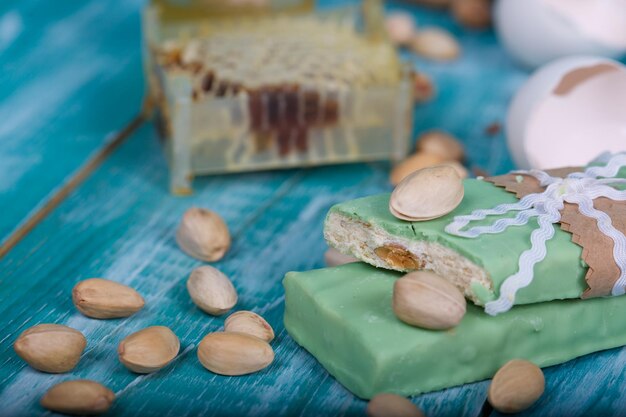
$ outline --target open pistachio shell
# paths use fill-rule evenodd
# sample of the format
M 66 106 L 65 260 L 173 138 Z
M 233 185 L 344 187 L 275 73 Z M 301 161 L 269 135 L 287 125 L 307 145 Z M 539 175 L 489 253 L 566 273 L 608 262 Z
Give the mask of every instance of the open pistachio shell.
M 416 171 L 400 182 L 391 195 L 389 205 L 390 211 L 394 216 L 403 220 L 414 221 L 423 221 L 440 217 L 454 210 L 462 201 L 464 194 L 464 188 L 461 178 L 453 167 L 445 165 L 440 165 Z

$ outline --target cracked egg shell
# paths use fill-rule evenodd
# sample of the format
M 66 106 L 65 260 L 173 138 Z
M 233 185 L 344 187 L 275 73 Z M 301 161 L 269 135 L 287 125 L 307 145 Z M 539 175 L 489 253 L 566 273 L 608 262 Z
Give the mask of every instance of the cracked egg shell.
M 517 166 L 523 169 L 533 168 L 544 169 L 565 166 L 585 165 L 592 158 L 606 151 L 617 152 L 626 150 L 626 66 L 608 58 L 578 56 L 559 59 L 537 70 L 517 92 L 510 105 L 507 117 L 507 138 L 510 151 Z

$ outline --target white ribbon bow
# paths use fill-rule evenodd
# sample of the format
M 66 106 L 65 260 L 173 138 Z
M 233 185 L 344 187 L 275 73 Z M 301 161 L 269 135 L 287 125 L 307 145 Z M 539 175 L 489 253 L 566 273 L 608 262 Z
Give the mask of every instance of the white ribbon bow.
M 626 290 L 626 236 L 614 227 L 609 216 L 604 212 L 596 209 L 593 204 L 593 200 L 599 197 L 605 197 L 615 201 L 626 201 L 626 191 L 618 191 L 610 185 L 626 184 L 626 179 L 614 178 L 622 167 L 626 166 L 626 154 L 618 154 L 611 157 L 606 165 L 590 167 L 583 172 L 571 173 L 564 178 L 554 177 L 541 170 L 517 171 L 513 173 L 533 176 L 546 188 L 544 192 L 526 195 L 516 203 L 499 205 L 493 209 L 475 210 L 469 215 L 455 217 L 445 230 L 449 234 L 469 238 L 475 238 L 483 234 L 498 234 L 512 226 L 526 225 L 531 218 L 536 217 L 539 227 L 530 234 L 531 247 L 520 255 L 518 272 L 506 278 L 501 287 L 499 299 L 486 303 L 485 311 L 492 316 L 507 311 L 514 305 L 516 292 L 532 283 L 534 266 L 546 257 L 546 242 L 554 236 L 554 223 L 561 221 L 561 212 L 565 202 L 577 204 L 580 213 L 596 220 L 599 230 L 614 241 L 613 256 L 621 274 L 612 289 L 612 295 L 623 295 Z M 515 217 L 498 219 L 490 225 L 474 227 L 464 231 L 462 229 L 473 221 L 482 220 L 491 215 L 502 215 L 511 211 L 519 212 Z

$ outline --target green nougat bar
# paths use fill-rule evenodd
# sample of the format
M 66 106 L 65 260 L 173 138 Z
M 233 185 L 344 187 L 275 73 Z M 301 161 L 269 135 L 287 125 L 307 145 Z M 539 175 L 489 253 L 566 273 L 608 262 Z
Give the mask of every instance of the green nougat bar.
M 519 201 L 515 195 L 486 181 L 471 179 L 464 181 L 465 193 L 462 203 L 450 214 L 434 220 L 419 222 L 408 222 L 395 218 L 388 210 L 389 194 L 378 195 L 345 202 L 332 207 L 326 219 L 324 234 L 328 243 L 342 252 L 351 254 L 363 261 L 378 267 L 403 271 L 418 269 L 430 269 L 457 285 L 468 298 L 480 306 L 498 297 L 500 286 L 506 278 L 518 271 L 518 260 L 523 251 L 531 247 L 530 238 L 531 232 L 538 227 L 535 219 L 531 219 L 527 225 L 510 227 L 500 234 L 488 234 L 472 239 L 450 235 L 443 230 L 456 215 L 466 215 L 477 209 L 493 208 L 499 204 Z M 515 304 L 527 304 L 560 299 L 579 298 L 587 287 L 585 279 L 587 267 L 581 259 L 582 248 L 571 241 L 571 234 L 560 229 L 556 223 L 554 239 L 547 242 L 547 257 L 535 266 L 533 283 L 517 292 Z M 499 217 L 492 216 L 483 221 L 473 222 L 471 226 L 490 224 Z
M 476 306 L 469 304 L 466 314 L 459 326 L 448 331 L 432 331 L 409 326 L 396 318 L 392 310 L 392 286 L 399 273 L 375 268 L 362 263 L 353 263 L 334 268 L 288 273 L 284 281 L 286 295 L 285 326 L 292 338 L 311 353 L 338 381 L 359 397 L 368 398 L 384 391 L 408 396 L 489 378 L 507 361 L 514 358 L 524 358 L 542 367 L 561 363 L 585 354 L 626 344 L 626 297 L 597 298 L 586 300 L 569 300 L 520 306 L 494 317 L 489 316 Z

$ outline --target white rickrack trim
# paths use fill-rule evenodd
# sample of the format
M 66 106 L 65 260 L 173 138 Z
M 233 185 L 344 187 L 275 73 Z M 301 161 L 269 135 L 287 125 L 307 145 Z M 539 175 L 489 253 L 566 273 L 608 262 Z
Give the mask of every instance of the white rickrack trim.
M 522 253 L 518 262 L 518 272 L 506 278 L 501 286 L 499 299 L 486 303 L 485 310 L 489 315 L 496 315 L 509 310 L 514 304 L 517 291 L 529 285 L 534 277 L 534 266 L 546 257 L 546 242 L 554 237 L 554 224 L 560 222 L 562 210 L 565 202 L 577 204 L 580 213 L 596 220 L 599 230 L 614 241 L 613 256 L 621 274 L 612 289 L 612 295 L 623 295 L 626 291 L 626 236 L 614 227 L 609 216 L 594 207 L 593 200 L 599 197 L 604 197 L 616 201 L 626 201 L 626 192 L 615 189 L 610 185 L 626 184 L 626 179 L 614 178 L 622 167 L 626 167 L 626 154 L 617 154 L 612 156 L 604 166 L 592 166 L 581 172 L 571 173 L 564 178 L 554 177 L 541 170 L 516 171 L 512 173 L 530 175 L 537 179 L 547 189 L 541 193 L 526 195 L 516 203 L 499 205 L 492 209 L 478 209 L 467 215 L 454 217 L 453 221 L 444 229 L 447 233 L 468 238 L 475 238 L 481 235 L 501 233 L 509 227 L 525 225 L 532 218 L 537 218 L 539 228 L 530 233 L 531 248 Z M 498 219 L 490 225 L 474 227 L 466 230 L 461 230 L 473 221 L 482 220 L 489 216 L 506 214 L 513 211 L 519 212 L 514 217 Z

